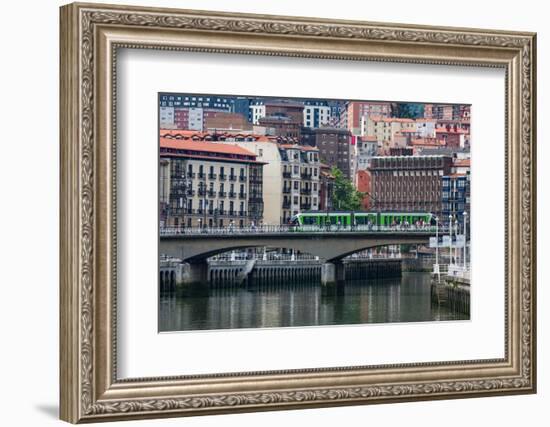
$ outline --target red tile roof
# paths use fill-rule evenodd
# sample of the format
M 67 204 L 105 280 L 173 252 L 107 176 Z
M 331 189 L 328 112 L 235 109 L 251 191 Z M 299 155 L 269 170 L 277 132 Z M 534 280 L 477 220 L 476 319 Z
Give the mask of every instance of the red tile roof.
M 459 128 L 455 130 L 456 129 L 450 129 L 448 130 L 444 127 L 439 127 L 436 129 L 436 133 L 440 133 L 457 134 L 467 134 L 468 132 L 467 130 L 461 129 Z
M 419 139 L 412 140 L 411 143 L 414 146 L 445 146 L 445 141 L 441 140 L 437 140 L 434 138 L 417 138 Z
M 470 159 L 456 159 L 453 164 L 454 166 L 463 167 L 470 167 L 471 163 Z
M 180 140 L 160 137 L 160 148 L 182 150 L 200 152 L 244 156 L 252 156 L 255 160 L 256 154 L 237 145 L 227 144 L 216 142 L 211 142 L 187 140 Z
M 318 149 L 319 148 L 306 145 L 286 144 L 282 144 L 278 145 L 282 148 L 289 149 L 296 149 L 302 151 L 318 151 Z
M 276 142 L 277 137 L 243 132 L 229 132 L 225 131 L 221 132 L 204 132 L 191 130 L 160 129 L 160 138 L 164 137 L 168 139 L 183 140 L 208 141 L 215 135 L 218 141 L 223 142 L 224 139 L 231 138 L 244 138 L 259 142 Z

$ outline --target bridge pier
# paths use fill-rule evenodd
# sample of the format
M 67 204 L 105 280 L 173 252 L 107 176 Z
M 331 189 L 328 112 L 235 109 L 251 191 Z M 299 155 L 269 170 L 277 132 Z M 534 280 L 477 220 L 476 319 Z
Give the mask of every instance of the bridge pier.
M 192 285 L 203 284 L 207 283 L 208 279 L 208 265 L 205 259 L 204 261 L 200 262 L 192 263 L 188 263 L 184 264 L 184 266 L 181 284 L 184 287 Z
M 321 283 L 323 286 L 332 285 L 344 282 L 345 278 L 345 267 L 343 261 L 339 261 L 335 262 L 328 262 L 321 265 Z

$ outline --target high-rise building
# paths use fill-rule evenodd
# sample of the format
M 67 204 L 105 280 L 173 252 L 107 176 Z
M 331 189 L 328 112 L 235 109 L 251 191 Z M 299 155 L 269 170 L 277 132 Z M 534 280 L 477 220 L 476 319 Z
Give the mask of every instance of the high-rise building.
M 304 127 L 311 128 L 317 128 L 331 125 L 330 124 L 332 115 L 332 108 L 328 105 L 327 101 L 315 100 L 304 100 L 303 121 Z
M 313 146 L 318 148 L 321 161 L 331 167 L 338 167 L 348 179 L 352 179 L 352 156 L 351 133 L 346 129 L 324 127 L 316 129 L 302 129 L 302 145 L 306 145 Z
M 200 108 L 222 110 L 227 111 L 231 111 L 235 97 L 231 97 L 214 95 L 186 94 L 169 93 L 161 93 L 159 96 L 159 107 L 188 108 Z

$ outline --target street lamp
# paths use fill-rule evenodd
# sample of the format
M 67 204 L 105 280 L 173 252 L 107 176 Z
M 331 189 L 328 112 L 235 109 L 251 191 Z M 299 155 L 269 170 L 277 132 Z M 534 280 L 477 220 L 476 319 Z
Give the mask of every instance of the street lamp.
M 436 229 L 436 256 L 434 268 L 434 273 L 438 275 L 438 282 L 440 278 L 439 260 L 439 256 L 438 252 L 439 244 L 438 227 L 438 223 L 439 219 L 436 215 L 434 218 L 435 219 Z
M 452 220 L 453 218 L 451 214 L 449 216 L 449 238 L 450 236 L 449 243 L 449 265 L 452 265 L 453 263 L 453 254 L 452 249 L 453 251 L 452 242 Z
M 464 219 L 464 260 L 463 258 L 464 271 L 466 271 L 467 265 L 467 220 L 468 214 L 465 210 L 463 213 Z

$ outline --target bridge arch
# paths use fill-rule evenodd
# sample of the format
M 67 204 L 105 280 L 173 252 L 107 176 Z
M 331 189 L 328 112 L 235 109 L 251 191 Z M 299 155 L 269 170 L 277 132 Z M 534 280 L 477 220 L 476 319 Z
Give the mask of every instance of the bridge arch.
M 360 233 L 333 232 L 312 234 L 302 233 L 286 233 L 270 234 L 228 235 L 218 236 L 214 235 L 182 236 L 161 236 L 160 243 L 160 253 L 168 255 L 189 263 L 204 263 L 208 257 L 234 250 L 263 247 L 292 249 L 298 252 L 318 256 L 320 260 L 327 262 L 337 262 L 349 255 L 374 247 L 404 244 L 427 244 L 433 232 L 411 233 L 404 232 L 388 233 L 374 233 L 370 232 Z

